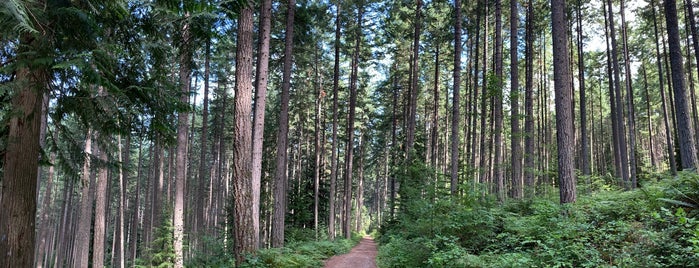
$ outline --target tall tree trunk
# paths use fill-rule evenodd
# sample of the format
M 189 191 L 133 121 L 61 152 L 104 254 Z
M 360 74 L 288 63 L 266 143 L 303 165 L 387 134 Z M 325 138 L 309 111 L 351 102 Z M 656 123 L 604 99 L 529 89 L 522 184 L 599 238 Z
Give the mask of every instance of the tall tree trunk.
M 668 153 L 669 167 L 672 174 L 676 176 L 677 165 L 675 160 L 673 140 L 672 137 L 671 130 L 668 118 L 668 111 L 666 103 L 665 91 L 663 73 L 662 62 L 662 58 L 660 52 L 660 45 L 658 44 L 659 38 L 659 34 L 657 22 L 657 18 L 655 10 L 655 1 L 651 0 L 650 5 L 651 5 L 654 31 L 656 55 L 656 60 L 659 78 L 658 81 L 661 95 L 662 105 L 663 122 L 665 127 L 665 131 L 666 141 Z
M 271 0 L 263 0 L 260 8 L 259 27 L 258 50 L 257 65 L 255 80 L 255 98 L 253 122 L 252 143 L 252 185 L 261 185 L 262 156 L 263 152 L 265 114 L 269 67 L 268 69 L 271 26 Z M 260 204 L 260 193 L 258 192 L 253 194 L 253 203 Z M 260 219 L 259 211 L 253 211 L 255 219 Z
M 430 124 L 430 136 L 427 142 L 427 148 L 429 163 L 437 172 L 437 166 L 439 150 L 439 138 L 439 84 L 439 74 L 440 70 L 439 66 L 440 46 L 438 43 L 436 47 L 434 66 L 434 75 L 433 98 L 432 116 Z
M 480 157 L 479 164 L 480 172 L 479 181 L 482 185 L 487 183 L 487 174 L 490 169 L 486 162 L 486 143 L 485 139 L 487 131 L 486 124 L 487 118 L 488 120 L 486 101 L 489 95 L 488 86 L 488 37 L 489 19 L 488 12 L 489 0 L 481 0 L 484 1 L 483 7 L 484 21 L 483 46 L 483 57 L 482 80 L 481 110 L 480 115 L 481 119 L 480 126 Z
M 317 97 L 316 96 L 315 111 L 314 140 L 314 148 L 315 153 L 314 166 L 314 223 L 315 239 L 318 240 L 319 218 L 319 193 L 321 170 L 322 153 L 323 149 L 321 146 L 321 131 L 322 103 L 325 93 L 322 88 L 319 72 L 319 63 L 318 52 L 319 48 L 317 44 L 314 47 L 314 61 L 315 82 Z
M 624 1 L 622 0 L 620 2 L 621 24 L 623 52 L 625 71 L 625 78 L 627 105 L 628 116 L 627 117 L 629 131 L 628 135 L 629 139 L 629 171 L 630 181 L 626 182 L 631 184 L 625 187 L 633 189 L 637 187 L 637 182 L 636 169 L 637 165 L 636 156 L 636 134 L 635 119 L 634 98 L 631 80 L 631 69 L 628 45 L 624 6 Z
M 576 181 L 573 162 L 574 156 L 574 135 L 571 117 L 573 112 L 570 106 L 572 95 L 569 82 L 571 75 L 569 67 L 570 63 L 568 51 L 568 40 L 566 6 L 565 0 L 552 0 L 551 4 L 552 20 L 552 29 L 554 60 L 554 75 L 556 118 L 558 154 L 558 171 L 560 198 L 560 203 L 570 203 L 576 201 Z
M 653 133 L 652 119 L 651 114 L 652 114 L 651 103 L 650 95 L 648 86 L 647 75 L 645 65 L 642 65 L 641 68 L 644 84 L 645 97 L 646 103 L 646 108 L 647 118 L 649 137 L 649 149 L 651 164 L 651 168 L 654 169 L 656 168 L 656 159 L 654 150 Z
M 365 133 L 361 133 L 359 143 L 358 170 L 358 174 L 357 195 L 356 202 L 355 221 L 356 219 L 355 227 L 355 231 L 359 234 L 362 230 L 362 216 L 364 200 L 363 196 L 364 192 L 364 162 L 366 142 L 366 138 Z
M 459 154 L 459 130 L 460 108 L 460 101 L 461 69 L 461 52 L 462 48 L 461 27 L 462 22 L 461 13 L 461 0 L 455 0 L 455 21 L 454 44 L 454 69 L 453 74 L 454 78 L 453 87 L 453 102 L 451 138 L 451 186 L 450 191 L 452 196 L 456 195 L 458 190 Z
M 83 167 L 81 178 L 81 189 L 80 216 L 75 234 L 73 252 L 72 256 L 73 262 L 72 267 L 88 267 L 90 243 L 89 241 L 90 235 L 90 224 L 92 221 L 92 200 L 90 196 L 90 188 L 94 181 L 90 175 L 92 151 L 92 131 L 88 129 L 85 141 L 85 160 Z
M 328 230 L 330 239 L 334 240 L 336 234 L 335 227 L 335 214 L 336 187 L 338 168 L 338 156 L 337 152 L 338 148 L 337 134 L 338 122 L 338 102 L 339 80 L 340 50 L 341 18 L 340 14 L 341 10 L 341 1 L 337 1 L 336 6 L 335 30 L 334 51 L 333 85 L 333 117 L 332 134 L 331 157 L 331 167 L 329 197 L 329 209 Z
M 44 196 L 43 196 L 41 220 L 39 223 L 41 227 L 39 228 L 40 234 L 38 238 L 39 242 L 36 248 L 37 253 L 35 259 L 35 267 L 40 268 L 44 266 L 44 259 L 48 259 L 51 254 L 51 252 L 47 245 L 47 239 L 51 226 L 49 223 L 49 216 L 52 212 L 51 208 L 52 200 L 53 187 L 54 173 L 55 169 L 53 165 L 49 167 L 46 183 Z M 50 163 L 55 163 L 56 157 L 56 152 L 51 152 Z
M 697 161 L 696 150 L 693 132 L 693 126 L 691 122 L 687 105 L 686 92 L 684 84 L 684 71 L 683 71 L 678 22 L 676 4 L 675 0 L 665 0 L 664 6 L 667 29 L 672 73 L 672 80 L 677 121 L 677 129 L 683 169 L 692 169 L 696 167 Z
M 92 267 L 104 267 L 105 251 L 105 234 L 107 230 L 107 223 L 106 216 L 108 176 L 108 172 L 107 167 L 103 165 L 108 162 L 108 156 L 105 146 L 101 144 L 96 146 L 97 147 L 96 151 L 102 163 L 98 170 L 95 192 L 95 207 L 94 216 L 93 239 L 92 262 Z M 100 133 L 97 134 L 100 141 L 106 143 L 108 142 L 109 138 Z
M 615 107 L 617 122 L 616 126 L 618 135 L 617 139 L 618 143 L 617 149 L 619 150 L 620 162 L 619 168 L 624 187 L 628 187 L 628 183 L 630 182 L 629 171 L 628 151 L 626 139 L 626 132 L 624 122 L 624 116 L 620 80 L 618 57 L 618 47 L 616 39 L 616 34 L 612 4 L 611 0 L 607 0 L 607 14 L 609 25 L 609 36 L 611 43 L 611 52 L 612 72 L 613 76 L 611 77 L 614 89 L 615 101 Z
M 524 179 L 524 183 L 526 187 L 526 196 L 529 197 L 533 196 L 534 190 L 534 176 L 535 164 L 534 159 L 535 155 L 534 140 L 534 124 L 533 89 L 534 78 L 533 76 L 534 40 L 534 29 L 533 25 L 534 21 L 533 14 L 533 0 L 528 0 L 527 8 L 526 37 L 526 48 L 525 55 L 526 66 L 525 105 L 525 146 Z
M 208 129 L 209 103 L 208 99 L 209 91 L 210 64 L 211 44 L 211 37 L 207 37 L 205 43 L 204 81 L 204 90 L 202 104 L 202 121 L 200 141 L 200 154 L 198 175 L 199 173 L 198 187 L 196 196 L 197 200 L 194 205 L 199 207 L 197 210 L 196 226 L 192 226 L 193 230 L 198 233 L 197 237 L 192 237 L 192 243 L 199 249 L 203 249 L 202 247 L 200 238 L 208 233 L 205 217 L 206 212 L 205 207 L 205 196 L 210 196 L 210 192 L 215 190 L 211 188 L 207 189 L 206 185 L 211 183 L 212 178 L 207 172 L 209 168 L 207 159 Z
M 15 80 L 21 88 L 17 92 L 12 99 L 10 107 L 16 112 L 9 120 L 7 142 L 5 150 L 2 185 L 0 192 L 0 238 L 0 255 L 0 267 L 31 267 L 34 263 L 36 209 L 37 203 L 36 198 L 40 148 L 40 132 L 43 91 L 49 80 L 48 72 L 42 67 L 31 69 L 35 66 L 25 65 L 19 67 L 15 72 Z M 19 38 L 19 61 L 32 63 L 33 59 L 27 59 L 25 48 L 30 49 L 36 49 L 43 42 L 38 38 L 26 33 Z M 37 5 L 41 6 L 43 1 L 37 1 Z
M 234 144 L 233 183 L 234 236 L 235 242 L 234 252 L 237 264 L 241 264 L 244 260 L 246 254 L 254 254 L 259 245 L 259 218 L 254 217 L 259 211 L 259 203 L 255 204 L 253 196 L 258 193 L 260 185 L 254 185 L 252 179 L 251 166 L 252 148 L 252 130 L 251 118 L 252 110 L 251 106 L 252 94 L 252 73 L 253 13 L 252 8 L 249 3 L 241 8 L 238 24 L 235 77 L 235 98 L 234 113 L 235 119 L 233 140 Z
M 354 141 L 354 127 L 356 104 L 357 100 L 358 66 L 361 38 L 362 32 L 363 6 L 359 5 L 358 8 L 358 12 L 356 26 L 354 50 L 352 56 L 350 80 L 350 95 L 348 123 L 347 133 L 348 137 L 345 164 L 346 162 L 346 168 L 344 186 L 345 199 L 344 202 L 345 207 L 343 221 L 343 234 L 347 240 L 351 238 L 351 226 L 352 190 L 351 188 L 353 179 Z
M 585 76 L 585 67 L 583 45 L 584 47 L 582 28 L 582 1 L 578 0 L 576 10 L 577 42 L 578 66 L 579 95 L 580 97 L 580 121 L 581 147 L 581 153 L 582 175 L 587 176 L 591 175 L 590 164 L 590 159 L 589 144 L 587 130 L 587 116 L 586 99 Z
M 496 192 L 499 201 L 504 201 L 506 192 L 504 176 L 503 155 L 503 142 L 502 138 L 503 118 L 503 87 L 504 83 L 503 68 L 502 11 L 502 7 L 501 0 L 495 0 L 495 36 L 494 59 L 494 69 L 496 82 L 494 95 L 492 97 L 493 104 L 494 136 L 493 140 L 494 144 L 494 158 L 493 162 L 494 174 L 496 185 Z
M 184 223 L 184 210 L 185 188 L 187 169 L 188 133 L 189 122 L 188 124 L 189 114 L 185 111 L 178 112 L 177 135 L 176 160 L 175 192 L 174 197 L 173 223 L 175 260 L 174 267 L 179 268 L 183 267 Z M 188 21 L 190 16 L 188 11 L 184 17 L 185 22 L 181 30 L 182 40 L 180 45 L 179 60 L 180 103 L 189 103 L 192 53 L 190 48 L 191 38 L 190 26 Z M 205 64 L 205 89 L 208 89 L 208 64 Z M 195 204 L 199 211 L 204 211 L 203 202 Z M 204 174 L 200 172 L 200 183 L 205 180 Z M 202 158 L 205 156 L 204 143 L 202 143 Z M 201 125 L 205 126 L 207 122 L 203 121 Z M 201 221 L 197 221 L 197 224 L 201 225 Z M 202 132 L 202 136 L 206 135 Z M 205 131 L 204 126 L 202 131 Z
M 293 32 L 295 5 L 295 0 L 289 0 L 287 8 L 286 29 L 284 58 L 283 77 L 281 97 L 281 110 L 277 143 L 277 161 L 274 192 L 274 212 L 272 240 L 272 247 L 282 247 L 284 243 L 285 216 L 287 205 L 287 194 L 288 176 L 287 169 L 288 165 L 287 160 L 288 127 L 289 123 L 288 114 L 289 92 L 291 76 L 291 70 L 293 54 Z
M 510 97 L 511 101 L 511 154 L 512 176 L 512 196 L 519 199 L 523 197 L 522 164 L 521 139 L 520 127 L 519 100 L 520 94 L 519 83 L 518 60 L 518 29 L 519 13 L 517 5 L 517 0 L 510 0 L 510 61 L 511 83 L 510 87 L 511 93 Z
M 695 60 L 697 71 L 699 71 L 699 35 L 697 31 L 697 24 L 696 19 L 693 8 L 692 0 L 685 0 L 685 6 L 687 11 L 685 15 L 688 19 L 687 23 L 690 27 L 692 39 L 693 40 L 692 44 Z M 691 94 L 692 116 L 694 121 L 695 143 L 699 132 L 699 113 L 696 106 L 695 92 L 693 87 L 692 70 L 690 70 L 690 78 Z M 687 49 L 689 54 L 690 49 Z M 688 62 L 692 62 L 689 59 Z
M 412 70 L 411 74 L 410 91 L 410 96 L 407 131 L 406 146 L 406 155 L 408 160 L 407 163 L 410 164 L 411 155 L 413 151 L 415 135 L 417 108 L 418 104 L 417 103 L 419 91 L 418 88 L 419 64 L 419 53 L 421 28 L 422 0 L 416 0 L 416 9 L 414 25 L 413 46 L 411 65 Z

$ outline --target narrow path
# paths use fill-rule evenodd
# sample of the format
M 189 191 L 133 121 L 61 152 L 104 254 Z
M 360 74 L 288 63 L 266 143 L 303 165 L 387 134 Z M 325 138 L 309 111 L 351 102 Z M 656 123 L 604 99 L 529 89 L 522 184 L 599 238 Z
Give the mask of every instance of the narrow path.
M 356 247 L 355 246 L 348 254 L 334 256 L 327 260 L 324 267 L 327 268 L 376 268 L 377 245 L 371 237 L 365 236 Z

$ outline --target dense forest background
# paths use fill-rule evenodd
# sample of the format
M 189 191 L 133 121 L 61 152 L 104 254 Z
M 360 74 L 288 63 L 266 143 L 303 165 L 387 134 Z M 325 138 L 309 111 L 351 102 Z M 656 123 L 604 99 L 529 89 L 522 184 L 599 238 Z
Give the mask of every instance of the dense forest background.
M 382 244 L 378 264 L 387 267 L 497 267 L 634 265 L 653 266 L 693 266 L 699 263 L 699 226 L 694 209 L 699 205 L 699 178 L 696 174 L 699 125 L 696 90 L 699 85 L 699 37 L 693 0 L 589 1 L 572 0 L 376 1 L 116 0 L 5 0 L 0 6 L 0 186 L 0 267 L 273 266 L 278 262 L 317 264 L 320 259 L 349 249 L 359 233 L 374 232 Z

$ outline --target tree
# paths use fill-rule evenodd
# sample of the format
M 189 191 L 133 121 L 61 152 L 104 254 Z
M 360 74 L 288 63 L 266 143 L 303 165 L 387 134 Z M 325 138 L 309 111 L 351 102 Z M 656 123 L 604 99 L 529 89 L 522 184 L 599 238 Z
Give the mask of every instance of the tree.
M 511 100 L 511 146 L 512 182 L 512 196 L 515 198 L 522 198 L 523 196 L 522 166 L 521 147 L 521 140 L 519 112 L 519 91 L 518 52 L 518 28 L 519 12 L 517 6 L 517 0 L 510 0 L 510 69 L 511 83 L 510 88 L 511 92 L 510 96 Z
M 535 166 L 534 159 L 535 154 L 534 143 L 534 122 L 533 91 L 534 79 L 533 74 L 534 68 L 533 64 L 534 56 L 534 35 L 533 0 L 528 0 L 526 22 L 526 45 L 525 58 L 526 64 L 525 101 L 525 127 L 524 131 L 525 135 L 525 146 L 524 179 L 524 183 L 527 187 L 527 196 L 531 196 L 533 190 L 530 188 L 534 186 L 534 170 Z
M 288 182 L 287 165 L 287 150 L 289 117 L 288 113 L 289 99 L 289 92 L 291 81 L 291 72 L 293 52 L 294 20 L 295 0 L 289 0 L 287 7 L 286 27 L 283 74 L 281 98 L 281 110 L 279 120 L 279 131 L 277 141 L 277 160 L 274 193 L 274 216 L 272 226 L 272 247 L 282 247 L 284 244 L 284 239 L 285 217 L 287 205 L 287 186 Z
M 667 28 L 671 67 L 672 73 L 672 83 L 677 121 L 677 132 L 683 169 L 692 169 L 696 168 L 697 160 L 692 121 L 691 121 L 688 108 L 684 83 L 684 74 L 681 51 L 676 4 L 676 0 L 665 0 L 664 3 L 665 16 Z
M 340 39 L 341 29 L 340 20 L 341 2 L 338 1 L 336 5 L 335 35 L 334 44 L 334 57 L 333 80 L 333 113 L 332 134 L 331 157 L 331 168 L 329 198 L 329 215 L 328 224 L 329 238 L 334 241 L 335 235 L 335 200 L 336 192 L 337 170 L 337 165 L 338 159 L 337 153 L 338 143 L 337 139 L 338 117 L 338 101 L 339 81 L 340 49 Z
M 34 264 L 35 230 L 37 204 L 36 197 L 38 169 L 39 168 L 41 111 L 44 88 L 49 84 L 50 77 L 47 65 L 37 60 L 43 56 L 34 52 L 41 51 L 49 39 L 48 32 L 31 31 L 32 27 L 26 14 L 28 7 L 21 2 L 12 1 L 25 15 L 16 17 L 22 18 L 15 27 L 21 28 L 24 24 L 25 31 L 20 34 L 16 62 L 20 64 L 15 70 L 12 85 L 15 93 L 11 100 L 10 107 L 14 112 L 8 123 L 8 132 L 3 167 L 2 189 L 0 191 L 0 254 L 5 255 L 0 258 L 0 267 L 29 267 Z M 34 1 L 37 8 L 46 5 L 44 0 Z M 12 35 L 3 33 L 2 41 L 10 41 L 5 39 Z
M 177 268 L 183 267 L 184 222 L 184 205 L 187 162 L 188 129 L 188 125 L 189 114 L 186 110 L 178 111 L 177 133 L 176 164 L 175 189 L 173 220 L 174 243 L 175 261 L 174 266 Z M 179 53 L 179 69 L 180 103 L 189 104 L 191 72 L 191 54 L 190 45 L 192 40 L 189 21 L 190 14 L 187 11 L 184 16 L 184 20 L 181 30 L 181 41 Z M 204 120 L 203 125 L 207 125 Z
M 255 98 L 253 122 L 252 145 L 252 180 L 253 185 L 261 185 L 261 178 L 263 151 L 265 114 L 268 77 L 268 73 L 271 24 L 271 0 L 263 0 L 260 8 L 258 48 L 257 66 L 255 80 Z M 259 203 L 260 193 L 253 194 L 254 203 Z M 253 217 L 259 218 L 259 213 Z
M 582 28 L 582 1 L 578 0 L 576 10 L 577 49 L 578 59 L 578 75 L 579 85 L 580 107 L 580 125 L 581 145 L 582 149 L 581 153 L 582 171 L 583 175 L 587 176 L 591 174 L 590 167 L 590 155 L 588 142 L 587 125 L 587 118 L 585 78 L 585 68 L 583 46 L 584 46 Z
M 497 197 L 500 202 L 504 201 L 505 197 L 505 185 L 503 168 L 503 143 L 502 139 L 503 117 L 503 75 L 503 57 L 502 49 L 503 45 L 502 34 L 502 7 L 501 0 L 495 0 L 495 36 L 494 59 L 494 67 L 495 83 L 492 99 L 493 105 L 494 135 L 493 139 L 494 145 L 494 161 L 493 166 Z
M 419 91 L 418 88 L 419 65 L 418 67 L 419 57 L 420 45 L 421 23 L 422 0 L 416 0 L 413 41 L 411 67 L 412 72 L 411 77 L 409 94 L 410 98 L 409 102 L 407 134 L 406 141 L 406 154 L 409 164 L 413 151 L 415 139 L 415 134 L 417 111 L 417 105 Z
M 237 265 L 243 262 L 245 254 L 253 253 L 258 249 L 259 241 L 259 219 L 253 217 L 259 208 L 259 203 L 255 205 L 252 195 L 256 192 L 255 188 L 259 189 L 260 185 L 253 185 L 251 170 L 251 149 L 252 135 L 251 131 L 252 126 L 250 117 L 252 113 L 251 105 L 252 93 L 252 33 L 253 15 L 252 6 L 245 5 L 241 8 L 238 24 L 238 36 L 236 52 L 235 84 L 236 92 L 234 113 L 235 117 L 234 132 L 234 151 L 233 176 L 234 180 L 233 187 L 234 232 L 235 246 L 234 251 Z
M 358 7 L 358 12 L 356 25 L 354 49 L 353 50 L 351 65 L 349 101 L 349 109 L 347 135 L 348 135 L 345 165 L 346 164 L 344 187 L 345 200 L 344 201 L 343 234 L 346 239 L 351 239 L 351 233 L 352 187 L 353 176 L 354 148 L 355 119 L 357 96 L 358 71 L 360 47 L 362 32 L 363 7 L 361 2 Z M 361 209 L 359 206 L 357 209 Z
M 459 153 L 459 133 L 460 105 L 461 63 L 461 26 L 462 22 L 461 13 L 461 0 L 455 0 L 455 20 L 454 43 L 454 69 L 453 73 L 454 79 L 453 88 L 453 107 L 452 118 L 451 141 L 451 186 L 450 190 L 452 196 L 456 195 L 458 189 Z
M 571 74 L 569 69 L 570 63 L 568 45 L 568 38 L 566 6 L 565 0 L 551 0 L 553 49 L 554 57 L 554 76 L 555 98 L 556 121 L 558 154 L 558 173 L 560 197 L 560 203 L 570 203 L 576 201 L 576 181 L 573 162 L 574 154 L 574 147 L 572 119 L 572 110 L 570 106 L 572 94 L 570 87 Z

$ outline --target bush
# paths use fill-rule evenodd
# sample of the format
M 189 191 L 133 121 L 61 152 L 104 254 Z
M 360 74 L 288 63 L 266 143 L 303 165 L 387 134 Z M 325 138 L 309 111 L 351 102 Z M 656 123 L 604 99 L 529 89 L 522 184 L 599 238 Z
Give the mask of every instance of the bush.
M 397 218 L 385 222 L 380 226 L 378 267 L 699 267 L 699 202 L 699 176 L 695 173 L 681 173 L 677 178 L 655 179 L 654 174 L 649 174 L 644 181 L 643 188 L 632 191 L 622 191 L 613 187 L 594 187 L 595 191 L 581 196 L 576 204 L 559 205 L 556 196 L 548 196 L 527 200 L 507 202 L 498 206 L 486 199 L 464 198 L 477 201 L 462 203 L 449 199 L 411 201 L 412 212 L 399 214 Z M 606 178 L 597 182 L 605 181 L 604 185 L 614 185 Z

